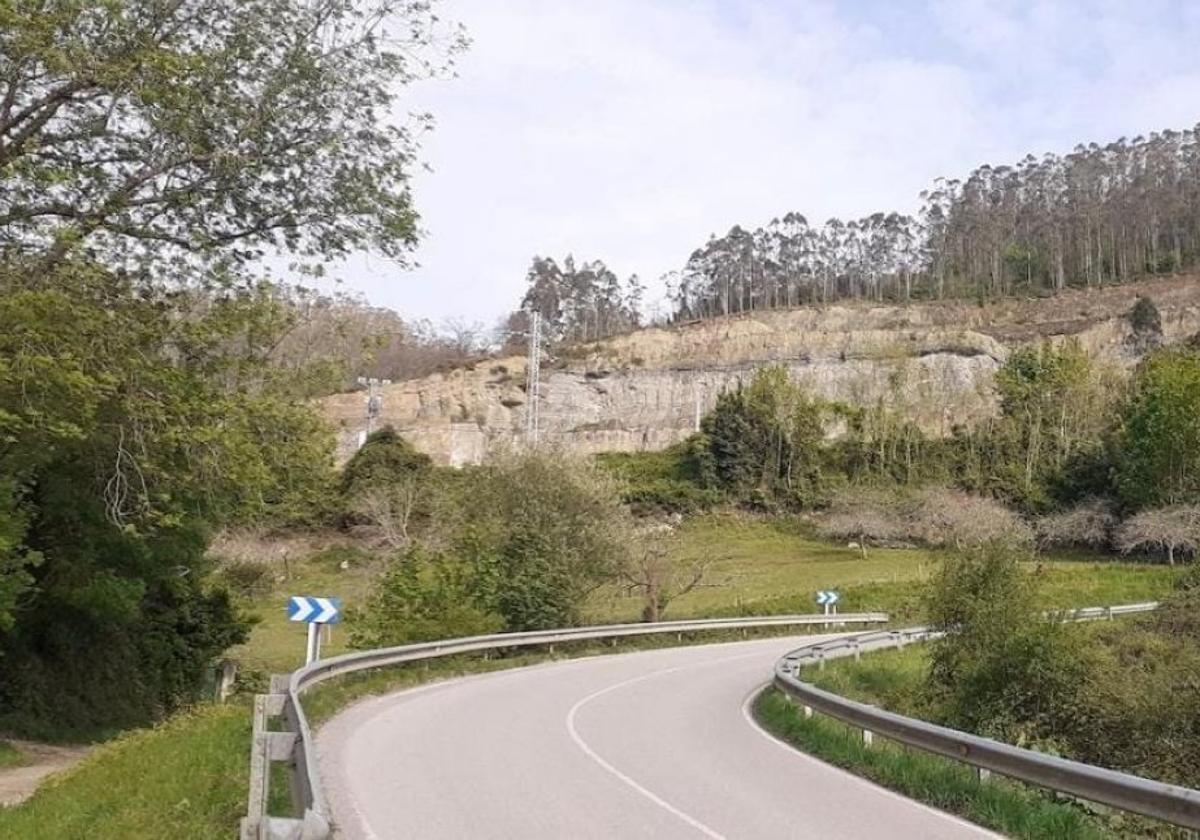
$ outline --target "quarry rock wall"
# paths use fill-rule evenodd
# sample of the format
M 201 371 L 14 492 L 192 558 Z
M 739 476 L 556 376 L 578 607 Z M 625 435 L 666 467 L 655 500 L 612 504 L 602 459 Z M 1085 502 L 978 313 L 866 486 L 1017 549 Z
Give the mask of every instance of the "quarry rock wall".
M 1200 332 L 1200 277 L 1176 277 L 1134 284 L 1068 292 L 1053 298 L 1003 301 L 985 305 L 962 301 L 901 305 L 857 303 L 749 314 L 644 330 L 587 345 L 563 348 L 542 360 L 540 415 L 540 440 L 584 453 L 662 449 L 689 436 L 722 390 L 747 380 L 763 364 L 783 364 L 796 380 L 825 398 L 868 406 L 882 404 L 904 413 L 931 435 L 944 435 L 956 424 L 973 424 L 997 411 L 993 382 L 995 372 L 1016 346 L 1074 338 L 1099 361 L 1128 370 L 1146 350 L 1126 317 L 1139 295 L 1151 297 L 1162 315 L 1164 343 L 1182 341 Z M 384 387 L 380 424 L 390 424 L 440 464 L 477 464 L 491 448 L 511 445 L 522 438 L 526 406 L 524 357 L 482 360 L 474 365 Z M 322 399 L 322 412 L 337 431 L 339 461 L 355 450 L 366 424 L 364 392 L 351 392 Z

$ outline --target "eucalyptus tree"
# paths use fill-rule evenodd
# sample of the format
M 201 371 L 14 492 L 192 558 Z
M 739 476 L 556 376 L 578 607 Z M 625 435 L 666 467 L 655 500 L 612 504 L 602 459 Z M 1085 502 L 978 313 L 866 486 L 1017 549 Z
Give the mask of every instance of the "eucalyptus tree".
M 939 179 L 921 195 L 922 207 L 916 217 L 879 211 L 857 219 L 830 219 L 819 227 L 811 227 L 803 215 L 794 211 L 753 231 L 737 225 L 723 236 L 714 236 L 693 252 L 670 288 L 678 318 L 705 317 L 839 299 L 901 300 L 963 296 L 982 298 L 1044 292 L 1123 281 L 1149 274 L 1187 270 L 1200 263 L 1200 127 L 1186 131 L 1167 131 L 1106 144 L 1081 145 L 1065 155 L 1027 156 L 1014 165 L 982 165 L 960 179 Z
M 636 274 L 623 281 L 600 260 L 577 264 L 573 256 L 567 255 L 561 266 L 552 258 L 535 257 L 527 273 L 527 289 L 520 306 L 520 313 L 537 313 L 541 316 L 545 333 L 551 341 L 590 341 L 635 328 L 640 320 L 639 309 L 644 290 Z M 511 327 L 522 329 L 523 318 L 509 317 Z

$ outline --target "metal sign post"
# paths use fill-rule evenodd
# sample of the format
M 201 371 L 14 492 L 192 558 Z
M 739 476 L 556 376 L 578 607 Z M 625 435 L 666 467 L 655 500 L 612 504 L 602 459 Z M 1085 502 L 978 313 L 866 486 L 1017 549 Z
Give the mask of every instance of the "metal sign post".
M 831 590 L 821 590 L 816 593 L 816 600 L 817 604 L 822 606 L 824 615 L 829 616 L 837 614 L 837 604 L 840 599 L 839 593 Z
M 341 600 L 337 598 L 304 596 L 293 596 L 289 599 L 287 607 L 288 619 L 295 622 L 304 622 L 308 624 L 306 642 L 305 665 L 310 664 L 320 658 L 320 632 L 322 625 L 337 623 L 341 621 Z

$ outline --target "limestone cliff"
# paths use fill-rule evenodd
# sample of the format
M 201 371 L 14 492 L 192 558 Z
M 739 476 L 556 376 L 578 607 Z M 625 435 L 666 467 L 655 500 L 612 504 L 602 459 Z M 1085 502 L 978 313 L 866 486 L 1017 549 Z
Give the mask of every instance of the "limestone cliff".
M 1096 359 L 1125 368 L 1135 363 L 1144 346 L 1133 334 L 1127 316 L 1138 294 L 1149 296 L 1161 311 L 1164 342 L 1178 341 L 1200 332 L 1200 277 L 1177 277 L 1124 286 L 1072 292 L 1044 300 L 1017 299 L 984 305 L 960 301 L 899 305 L 856 303 L 751 314 L 640 331 L 582 347 L 565 348 L 542 363 L 540 419 L 541 439 L 584 452 L 658 449 L 677 442 L 695 430 L 698 417 L 715 403 L 716 395 L 767 362 L 785 364 L 794 378 L 826 397 L 866 405 L 882 403 L 904 412 L 931 434 L 944 434 L 956 423 L 972 423 L 996 410 L 992 376 L 1014 347 L 1031 342 L 1075 337 Z M 491 446 L 519 438 L 525 422 L 525 359 L 515 357 L 484 360 L 472 366 L 384 387 L 381 423 L 390 423 L 439 462 L 458 465 L 477 462 Z M 326 417 L 338 430 L 340 459 L 350 456 L 365 426 L 365 396 L 359 392 L 331 396 L 321 402 Z

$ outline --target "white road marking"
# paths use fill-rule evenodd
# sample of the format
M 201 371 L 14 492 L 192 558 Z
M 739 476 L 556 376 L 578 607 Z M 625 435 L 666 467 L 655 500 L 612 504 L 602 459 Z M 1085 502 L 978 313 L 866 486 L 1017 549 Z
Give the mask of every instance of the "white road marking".
M 892 798 L 923 809 L 956 825 L 968 828 L 977 832 L 988 832 L 986 828 L 962 818 L 901 794 L 864 777 L 832 764 L 828 763 L 777 737 L 764 728 L 754 717 L 751 708 L 754 700 L 763 690 L 773 684 L 768 680 L 754 689 L 744 699 L 741 710 L 743 718 L 754 731 L 777 747 L 789 753 L 793 758 L 811 761 L 822 765 L 832 772 L 841 774 L 867 785 Z M 1004 835 L 991 833 L 998 840 L 1005 840 Z
M 566 717 L 566 728 L 573 742 L 593 761 L 636 792 L 697 830 L 711 840 L 727 840 L 722 834 L 672 804 L 648 789 L 606 760 L 590 747 L 578 732 L 575 721 L 578 713 L 585 705 L 612 692 L 649 679 L 680 671 L 762 656 L 760 652 L 689 664 L 653 672 L 619 682 L 584 697 L 571 708 Z

